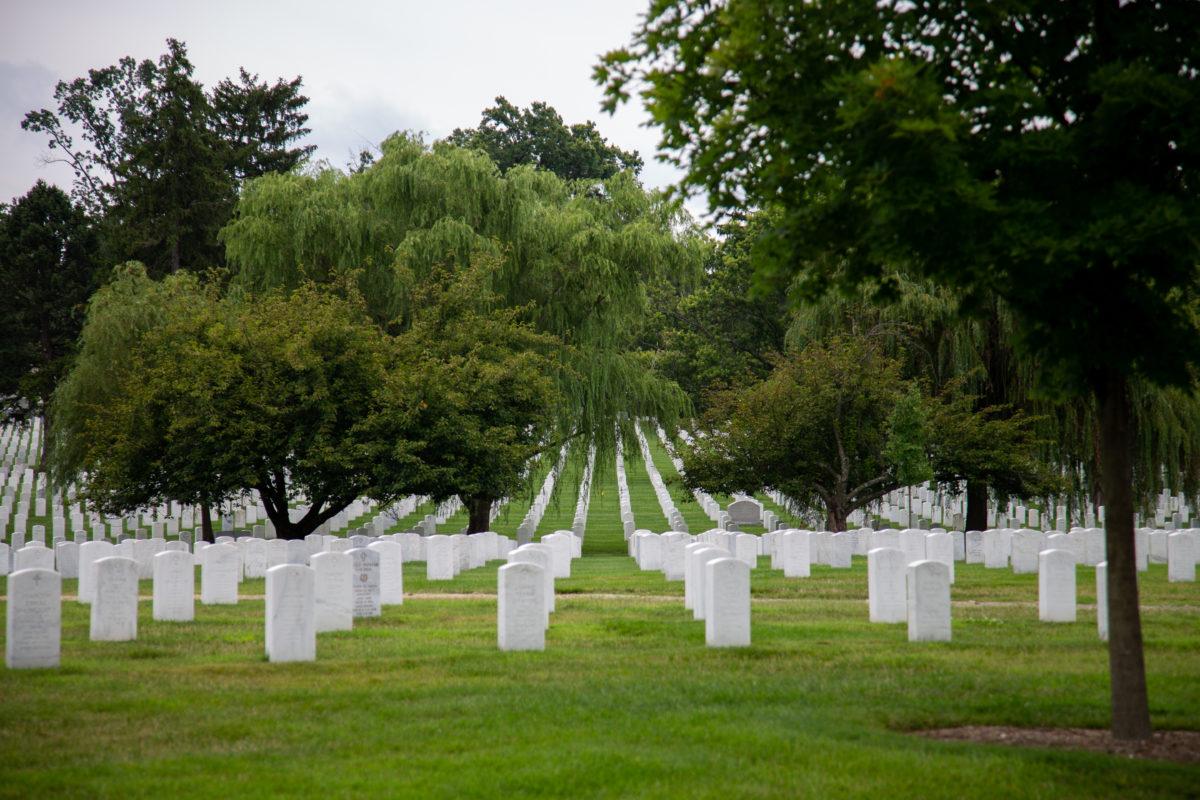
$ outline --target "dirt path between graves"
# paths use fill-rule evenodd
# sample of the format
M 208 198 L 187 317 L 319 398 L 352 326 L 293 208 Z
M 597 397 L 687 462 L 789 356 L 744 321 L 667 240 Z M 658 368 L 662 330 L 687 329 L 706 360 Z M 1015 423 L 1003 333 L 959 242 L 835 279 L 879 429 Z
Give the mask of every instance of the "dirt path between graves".
M 1004 726 L 965 726 L 961 727 L 911 731 L 917 736 L 946 741 L 961 741 L 979 744 L 995 744 L 1054 749 L 1088 750 L 1133 758 L 1160 760 L 1191 764 L 1200 763 L 1200 731 L 1156 731 L 1149 740 L 1132 742 L 1114 739 L 1108 730 L 1076 728 L 1023 728 Z

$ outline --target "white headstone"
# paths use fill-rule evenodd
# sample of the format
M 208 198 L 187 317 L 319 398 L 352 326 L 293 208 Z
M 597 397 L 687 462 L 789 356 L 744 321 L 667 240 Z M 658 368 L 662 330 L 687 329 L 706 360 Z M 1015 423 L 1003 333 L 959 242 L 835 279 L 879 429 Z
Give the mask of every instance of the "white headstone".
M 692 602 L 693 618 L 697 620 L 704 620 L 706 612 L 707 563 L 720 558 L 727 558 L 731 557 L 727 550 L 709 545 L 692 551 L 688 557 L 692 560 L 691 573 L 694 583 L 692 591 Z
M 95 596 L 91 605 L 90 636 L 91 641 L 129 641 L 137 639 L 138 597 L 138 564 L 132 559 L 117 557 L 106 557 L 95 562 L 96 577 Z
M 53 550 L 41 545 L 29 544 L 13 553 L 13 572 L 28 569 L 40 569 L 55 570 L 55 554 Z
M 152 618 L 157 621 L 175 621 L 188 622 L 194 619 L 195 574 L 193 555 L 187 551 L 169 550 L 155 555 L 153 561 L 153 609 Z
M 1031 574 L 1037 572 L 1039 554 L 1043 548 L 1044 533 L 1027 529 L 1022 529 L 1014 532 L 1011 538 L 1011 561 L 1013 572 L 1017 574 Z
M 353 548 L 346 553 L 353 558 L 352 576 L 354 605 L 353 614 L 354 618 L 377 617 L 381 616 L 380 588 L 380 558 L 378 552 L 365 548 Z
M 1008 553 L 1007 546 L 1008 542 L 1002 531 L 990 529 L 982 533 L 983 557 L 983 563 L 986 568 L 1004 568 L 1008 566 Z
M 273 662 L 314 661 L 316 657 L 315 603 L 314 596 L 315 575 L 311 568 L 297 564 L 287 564 L 268 569 L 266 576 L 265 650 L 269 660 Z
M 904 552 L 896 548 L 878 548 L 868 551 L 869 618 L 871 622 L 882 623 L 900 623 L 906 621 L 908 612 L 906 588 L 907 572 L 907 562 Z
M 1196 537 L 1192 532 L 1180 531 L 1169 535 L 1167 539 L 1168 543 L 1168 581 L 1173 582 L 1195 582 L 1196 562 L 1197 558 L 1196 549 Z
M 810 532 L 801 530 L 790 530 L 783 533 L 780 541 L 782 553 L 782 569 L 785 577 L 809 577 L 811 572 L 810 543 Z
M 684 548 L 690 541 L 690 536 L 685 533 L 672 531 L 662 535 L 663 551 L 662 570 L 667 581 L 680 581 L 684 580 L 685 565 Z
M 268 542 L 259 538 L 251 538 L 241 544 L 243 569 L 244 577 L 248 579 L 265 578 L 267 567 Z
M 756 569 L 759 550 L 758 537 L 752 534 L 744 533 L 737 533 L 735 539 L 734 548 L 734 557 L 744 562 L 750 570 Z
M 931 533 L 926 535 L 926 555 L 927 559 L 941 562 L 947 566 L 949 578 L 951 584 L 955 583 L 955 567 L 952 537 L 947 533 Z
M 56 569 L 64 579 L 77 579 L 79 575 L 79 545 L 73 541 L 60 541 L 55 547 L 55 555 Z
M 926 559 L 926 531 L 911 528 L 900 531 L 900 548 L 904 553 L 909 564 Z
M 718 558 L 705 564 L 705 637 L 707 647 L 732 647 L 749 646 L 751 641 L 750 608 L 750 568 L 743 559 L 736 558 Z
M 925 641 L 951 641 L 951 611 L 949 573 L 946 565 L 938 561 L 922 560 L 908 564 L 907 570 L 907 606 L 908 638 L 910 642 Z
M 203 549 L 201 557 L 201 602 L 206 605 L 225 604 L 236 604 L 238 600 L 238 581 L 241 574 L 241 565 L 239 555 L 235 545 L 229 544 L 214 544 Z
M 328 552 L 319 552 L 310 557 L 314 575 L 314 626 L 317 633 L 353 629 L 353 558 L 346 553 Z
M 1039 586 L 1039 620 L 1046 622 L 1074 622 L 1076 618 L 1076 580 L 1075 557 L 1070 551 L 1056 549 L 1042 550 L 1039 556 L 1038 580 Z
M 537 564 L 519 561 L 501 566 L 498 571 L 498 645 L 500 650 L 545 650 L 545 632 L 546 600 L 544 595 L 546 583 L 545 570 Z
M 82 603 L 91 603 L 94 597 L 95 579 L 95 562 L 101 558 L 108 557 L 114 554 L 114 545 L 106 541 L 91 541 L 80 545 L 79 568 L 79 580 L 77 592 L 78 601 Z
M 1107 562 L 1102 560 L 1095 568 L 1097 625 L 1099 638 L 1103 641 L 1108 641 Z
M 427 580 L 431 581 L 446 580 L 452 580 L 455 575 L 455 564 L 453 546 L 450 537 L 443 535 L 434 535 L 425 538 Z
M 852 565 L 852 556 L 854 544 L 853 538 L 848 532 L 832 533 L 829 540 L 829 565 L 834 568 L 850 569 Z
M 380 558 L 380 599 L 381 605 L 402 605 L 404 599 L 402 561 L 402 551 L 401 546 L 393 541 L 379 541 L 368 545 L 369 549 L 376 551 Z
M 6 631 L 5 648 L 6 666 L 11 669 L 59 667 L 61 647 L 61 576 L 52 570 L 40 569 L 27 569 L 9 574 L 6 586 Z

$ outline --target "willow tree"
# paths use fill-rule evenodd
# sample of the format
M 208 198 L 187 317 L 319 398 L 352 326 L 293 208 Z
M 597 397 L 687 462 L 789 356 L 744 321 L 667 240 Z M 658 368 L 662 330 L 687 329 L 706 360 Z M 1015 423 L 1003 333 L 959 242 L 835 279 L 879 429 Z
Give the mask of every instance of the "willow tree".
M 423 288 L 440 270 L 464 270 L 482 253 L 495 259 L 497 265 L 485 287 L 499 307 L 520 308 L 533 330 L 558 338 L 556 392 L 561 399 L 551 410 L 550 449 L 573 437 L 590 437 L 603 455 L 613 451 L 614 421 L 652 415 L 670 423 L 687 405 L 678 388 L 645 369 L 632 351 L 637 330 L 649 310 L 646 285 L 664 274 L 695 271 L 704 246 L 675 205 L 644 189 L 625 172 L 602 181 L 567 182 L 550 172 L 518 165 L 502 174 L 485 154 L 440 143 L 430 147 L 412 137 L 397 134 L 383 143 L 379 161 L 349 176 L 336 171 L 266 176 L 248 184 L 223 235 L 236 284 L 251 292 L 299 285 L 304 279 L 330 284 L 353 272 L 375 322 L 394 335 L 411 328 Z M 468 505 L 494 500 L 465 486 L 462 493 Z

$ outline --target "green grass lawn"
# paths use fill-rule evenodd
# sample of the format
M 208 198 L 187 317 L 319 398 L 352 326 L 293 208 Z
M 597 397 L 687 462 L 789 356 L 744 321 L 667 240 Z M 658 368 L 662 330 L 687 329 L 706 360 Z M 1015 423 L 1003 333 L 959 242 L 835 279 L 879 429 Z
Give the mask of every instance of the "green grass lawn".
M 136 643 L 89 643 L 87 607 L 65 601 L 62 669 L 0 672 L 0 797 L 275 796 L 282 794 L 439 797 L 506 796 L 584 797 L 877 796 L 881 792 L 927 797 L 1149 797 L 1196 792 L 1200 769 L 1100 755 L 926 741 L 904 733 L 911 728 L 973 724 L 1104 726 L 1107 721 L 1107 658 L 1088 609 L 1070 626 L 1036 622 L 1036 578 L 959 565 L 952 644 L 908 644 L 904 626 L 867 623 L 863 560 L 847 571 L 816 567 L 811 579 L 784 579 L 763 560 L 754 575 L 753 644 L 748 650 L 706 650 L 702 627 L 682 608 L 682 585 L 637 570 L 627 556 L 588 555 L 564 581 L 544 653 L 500 653 L 495 642 L 495 563 L 446 582 L 425 582 L 423 563 L 405 567 L 407 602 L 345 633 L 321 634 L 314 664 L 274 665 L 263 660 L 263 601 L 247 598 L 234 607 L 198 607 L 191 624 L 154 623 L 145 581 Z M 1156 565 L 1143 577 L 1148 670 L 1154 718 L 1159 727 L 1200 729 L 1200 607 L 1195 586 L 1166 583 L 1164 566 Z M 1093 593 L 1080 569 L 1080 601 L 1091 602 Z M 243 583 L 243 596 L 261 595 L 262 580 Z
M 786 579 L 763 558 L 753 576 L 753 645 L 740 650 L 708 650 L 700 624 L 682 606 L 682 585 L 639 570 L 625 554 L 612 463 L 596 468 L 583 557 L 557 586 L 558 604 L 543 653 L 500 653 L 496 648 L 496 562 L 444 582 L 428 582 L 423 562 L 405 565 L 406 602 L 346 633 L 321 634 L 315 664 L 269 664 L 263 654 L 263 580 L 245 581 L 238 606 L 198 607 L 195 623 L 153 623 L 149 582 L 143 582 L 137 642 L 90 643 L 87 607 L 64 601 L 62 668 L 48 671 L 0 671 L 0 797 L 613 797 L 873 797 L 1194 797 L 1200 790 L 1200 768 L 1089 753 L 932 741 L 910 735 L 912 729 L 973 724 L 1106 727 L 1108 720 L 1107 652 L 1096 636 L 1094 609 L 1082 607 L 1075 625 L 1037 622 L 1037 577 L 957 564 L 952 643 L 909 644 L 904 626 L 867 623 L 865 559 L 846 571 L 817 566 L 809 579 Z M 1156 727 L 1200 729 L 1200 584 L 1168 584 L 1165 565 L 1154 565 L 1141 578 L 1150 698 Z M 638 453 L 625 453 L 636 526 L 662 531 L 665 523 Z M 575 505 L 574 462 L 568 462 L 557 504 L 548 509 L 538 534 L 569 526 Z M 1094 603 L 1093 570 L 1078 569 L 1078 601 Z M 652 454 L 665 477 L 674 470 L 651 438 Z M 514 500 L 508 511 L 518 523 L 528 500 Z

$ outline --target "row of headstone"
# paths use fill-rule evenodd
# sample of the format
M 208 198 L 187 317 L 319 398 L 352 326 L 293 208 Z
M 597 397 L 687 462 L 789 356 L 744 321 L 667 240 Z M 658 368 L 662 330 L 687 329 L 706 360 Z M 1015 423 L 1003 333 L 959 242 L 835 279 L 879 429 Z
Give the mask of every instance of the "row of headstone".
M 653 459 L 648 442 L 640 424 L 635 424 L 634 431 L 644 463 L 646 473 L 653 489 L 663 514 L 671 530 L 688 532 L 688 526 L 681 512 L 677 507 L 672 496 Z
M 564 466 L 568 451 L 568 446 L 564 445 L 555 464 L 548 472 L 539 491 L 531 503 L 522 521 L 517 527 L 517 543 L 522 545 L 531 542 L 551 500 L 557 480 Z

